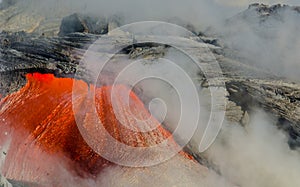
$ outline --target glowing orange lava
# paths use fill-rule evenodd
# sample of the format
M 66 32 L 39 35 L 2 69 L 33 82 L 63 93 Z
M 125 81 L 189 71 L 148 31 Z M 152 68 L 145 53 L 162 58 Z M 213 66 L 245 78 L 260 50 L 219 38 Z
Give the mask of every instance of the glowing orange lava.
M 0 101 L 0 140 L 2 144 L 9 133 L 12 138 L 12 142 L 7 154 L 12 156 L 6 162 L 17 163 L 22 159 L 13 155 L 24 152 L 26 148 L 32 150 L 33 158 L 38 157 L 35 153 L 34 148 L 42 149 L 49 154 L 61 154 L 70 159 L 71 163 L 70 167 L 79 174 L 86 173 L 94 175 L 98 173 L 104 168 L 112 164 L 112 163 L 104 159 L 92 150 L 83 139 L 77 127 L 72 107 L 72 89 L 74 81 L 83 89 L 88 89 L 88 85 L 82 81 L 69 78 L 57 78 L 50 74 L 44 74 L 36 73 L 32 74 L 27 74 L 27 84 L 17 92 L 10 95 L 4 98 Z M 96 106 L 98 114 L 105 128 L 114 138 L 123 143 L 133 146 L 151 146 L 169 137 L 170 133 L 163 128 L 149 113 L 140 100 L 134 93 L 130 91 L 130 106 L 125 105 L 119 100 L 118 102 L 119 110 L 113 112 L 110 94 L 111 90 L 110 86 L 96 88 Z M 150 118 L 149 122 L 158 126 L 150 132 L 135 132 L 125 127 L 117 120 L 114 112 L 119 112 L 119 116 L 127 123 L 131 123 L 127 116 L 128 112 L 133 112 L 142 118 Z M 115 88 L 121 98 L 123 93 L 129 90 L 126 86 L 120 85 Z M 87 95 L 83 94 L 80 98 L 77 98 L 76 102 L 83 102 Z M 87 124 L 87 128 L 94 128 L 93 125 Z M 134 128 L 138 128 L 136 124 L 129 124 Z M 84 118 L 88 121 L 88 114 Z M 29 142 L 34 142 L 32 146 Z

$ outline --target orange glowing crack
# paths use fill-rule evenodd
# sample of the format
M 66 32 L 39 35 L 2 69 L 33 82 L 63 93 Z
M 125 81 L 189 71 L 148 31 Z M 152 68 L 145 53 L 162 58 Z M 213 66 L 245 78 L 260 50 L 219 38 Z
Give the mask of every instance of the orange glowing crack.
M 45 74 L 35 73 L 31 74 L 27 74 L 27 84 L 17 92 L 10 95 L 4 98 L 0 101 L 0 143 L 4 142 L 5 137 L 4 132 L 10 132 L 13 141 L 7 154 L 11 155 L 7 162 L 15 163 L 22 162 L 16 154 L 28 149 L 32 149 L 32 157 L 39 157 L 35 153 L 34 149 L 41 149 L 50 154 L 61 154 L 70 159 L 71 161 L 70 167 L 79 174 L 86 173 L 94 175 L 98 173 L 103 169 L 112 163 L 103 158 L 91 149 L 82 137 L 77 127 L 72 106 L 72 90 L 74 82 L 83 90 L 88 89 L 88 85 L 82 81 L 69 78 L 57 78 L 51 74 Z M 113 108 L 110 95 L 112 87 L 110 86 L 96 88 L 96 109 L 102 123 L 106 130 L 118 141 L 131 146 L 152 146 L 168 138 L 172 135 L 166 130 L 152 117 L 144 106 L 142 102 L 133 92 L 129 91 L 130 105 L 125 105 L 122 99 L 117 99 L 118 110 L 114 111 Z M 148 132 L 136 132 L 121 124 L 116 118 L 116 114 L 133 129 L 139 129 L 138 124 L 133 123 L 129 116 L 130 112 L 142 119 L 148 119 L 149 125 L 153 125 L 157 128 Z M 122 98 L 122 94 L 130 89 L 123 85 L 115 86 L 118 98 Z M 88 113 L 84 115 L 85 127 L 92 131 L 94 127 L 92 123 L 88 123 L 91 118 Z M 82 105 L 87 96 L 83 93 L 83 94 L 74 101 Z M 5 167 L 7 171 L 12 165 L 8 163 Z M 13 168 L 17 171 L 24 169 L 24 168 Z M 16 173 L 12 178 L 18 178 L 18 174 Z M 190 156 L 182 152 L 181 155 Z M 18 167 L 18 163 L 13 166 Z M 106 138 L 99 136 L 104 140 Z M 30 144 L 29 142 L 35 142 Z

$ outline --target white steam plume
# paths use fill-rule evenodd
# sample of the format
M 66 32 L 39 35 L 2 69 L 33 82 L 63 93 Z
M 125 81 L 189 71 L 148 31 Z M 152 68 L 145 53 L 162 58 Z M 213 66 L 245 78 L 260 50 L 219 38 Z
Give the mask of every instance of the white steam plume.
M 280 187 L 284 186 L 295 187 L 300 186 L 300 153 L 296 150 L 291 150 L 287 142 L 288 138 L 284 133 L 277 129 L 268 116 L 260 111 L 251 118 L 251 123 L 245 128 L 236 124 L 225 125 L 219 137 L 210 149 L 205 153 L 209 160 L 219 167 L 221 175 L 238 185 L 244 187 Z
M 223 25 L 217 29 L 226 45 L 237 51 L 238 56 L 244 58 L 246 62 L 258 67 L 263 68 L 275 75 L 286 77 L 295 81 L 299 81 L 299 72 L 300 66 L 299 62 L 300 56 L 299 52 L 300 48 L 300 41 L 299 37 L 300 25 L 300 14 L 299 12 L 288 7 L 284 7 L 277 10 L 271 10 L 265 13 L 265 18 L 261 17 L 263 13 L 258 13 L 255 8 L 251 8 L 229 19 L 229 23 Z

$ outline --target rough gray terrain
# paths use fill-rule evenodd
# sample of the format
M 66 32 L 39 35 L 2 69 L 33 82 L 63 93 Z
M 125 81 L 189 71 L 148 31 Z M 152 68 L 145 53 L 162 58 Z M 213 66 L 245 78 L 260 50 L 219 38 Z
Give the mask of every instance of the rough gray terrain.
M 53 73 L 59 77 L 74 77 L 76 72 L 78 73 L 78 64 L 88 46 L 101 37 L 109 41 L 106 43 L 114 43 L 119 46 L 131 46 L 132 48 L 119 54 L 120 57 L 135 58 L 152 56 L 157 57 L 163 56 L 166 46 L 155 46 L 145 43 L 138 46 L 132 46 L 133 41 L 131 36 L 126 37 L 117 35 L 111 36 L 96 34 L 105 34 L 109 29 L 108 22 L 105 22 L 105 31 L 95 34 L 89 33 L 89 26 L 85 24 L 86 22 L 79 21 L 80 16 L 76 15 L 72 15 L 73 20 L 79 27 L 72 30 L 64 30 L 64 25 L 60 26 L 60 21 L 56 20 L 48 20 L 37 15 L 27 17 L 23 24 L 17 26 L 15 21 L 20 19 L 20 15 L 26 15 L 27 11 L 21 12 L 18 10 L 18 6 L 14 5 L 0 11 L 0 28 L 7 31 L 0 32 L 0 94 L 4 96 L 17 90 L 25 84 L 25 79 L 24 74 L 32 72 Z M 275 76 L 268 72 L 244 62 L 245 59 L 240 58 L 236 55 L 234 50 L 229 49 L 218 42 L 218 39 L 201 36 L 198 38 L 185 38 L 181 37 L 173 38 L 174 43 L 182 45 L 193 54 L 198 57 L 203 65 L 210 63 L 210 59 L 205 60 L 207 52 L 200 48 L 193 48 L 195 42 L 207 45 L 219 63 L 223 74 L 222 76 L 216 75 L 215 79 L 220 79 L 225 85 L 227 98 L 226 113 L 227 120 L 239 123 L 244 126 L 249 123 L 249 113 L 256 108 L 264 109 L 268 113 L 278 119 L 278 127 L 284 129 L 290 136 L 290 146 L 295 147 L 300 146 L 300 84 L 288 80 L 284 78 Z M 263 6 L 256 9 L 264 14 L 264 19 L 275 11 L 277 7 L 269 7 Z M 210 79 L 200 73 L 198 77 L 203 88 L 208 88 L 207 79 Z M 77 78 L 89 81 L 89 74 L 81 68 Z M 149 37 L 154 37 L 145 35 L 146 36 L 138 36 L 136 40 L 145 40 Z M 96 51 L 103 53 L 107 52 L 111 46 L 103 46 L 103 51 Z M 59 32 L 58 28 L 62 28 L 60 36 L 52 36 Z M 206 162 L 200 159 L 201 155 L 193 155 L 204 163 Z M 71 33 L 74 31 L 79 31 L 83 33 Z M 220 85 L 210 85 L 219 88 Z M 297 7 L 292 9 L 299 12 Z M 27 32 L 16 32 L 23 30 Z M 259 6 L 254 4 L 252 7 Z M 40 33 L 48 33 L 43 35 Z

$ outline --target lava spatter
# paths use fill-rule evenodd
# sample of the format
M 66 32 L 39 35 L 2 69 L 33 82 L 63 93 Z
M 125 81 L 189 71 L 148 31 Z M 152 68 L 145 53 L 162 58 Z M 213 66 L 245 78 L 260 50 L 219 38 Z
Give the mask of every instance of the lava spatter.
M 83 103 L 87 97 L 84 90 L 88 89 L 88 85 L 82 81 L 69 78 L 57 78 L 51 74 L 46 74 L 34 73 L 32 74 L 27 74 L 27 84 L 17 92 L 10 95 L 2 99 L 0 103 L 1 132 L 9 132 L 10 144 L 2 171 L 8 177 L 19 180 L 34 181 L 38 176 L 29 176 L 32 169 L 25 163 L 39 158 L 41 151 L 47 155 L 60 156 L 66 158 L 69 169 L 81 176 L 90 176 L 96 175 L 108 166 L 113 164 L 100 156 L 90 148 L 81 135 L 77 127 L 72 106 L 72 87 L 75 80 L 84 92 L 73 102 Z M 119 111 L 112 111 L 112 104 L 110 95 L 112 87 L 110 86 L 96 88 L 96 106 L 98 115 L 108 133 L 118 141 L 131 146 L 151 146 L 161 142 L 166 138 L 170 138 L 171 134 L 167 131 L 152 117 L 139 99 L 133 92 L 129 91 L 130 105 L 126 105 L 119 99 L 118 104 Z M 116 119 L 116 115 L 122 116 L 126 123 L 130 123 L 131 121 L 126 114 L 130 111 L 133 111 L 143 118 L 150 118 L 149 123 L 158 127 L 150 132 L 135 132 L 125 127 Z M 122 92 L 126 92 L 129 88 L 123 85 L 118 85 L 115 88 L 119 98 Z M 8 136 L 0 135 L 1 144 L 3 145 Z M 92 132 L 93 125 L 88 124 L 87 127 Z M 128 124 L 138 130 L 137 124 Z M 44 175 L 43 172 L 38 172 L 34 175 Z M 186 156 L 188 155 L 182 152 L 182 155 Z M 82 118 L 88 118 L 88 115 Z M 28 176 L 23 173 L 29 173 Z

